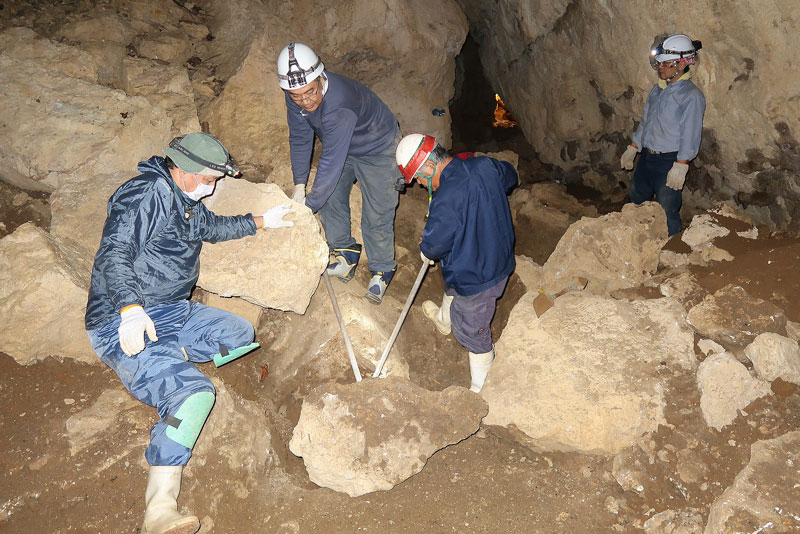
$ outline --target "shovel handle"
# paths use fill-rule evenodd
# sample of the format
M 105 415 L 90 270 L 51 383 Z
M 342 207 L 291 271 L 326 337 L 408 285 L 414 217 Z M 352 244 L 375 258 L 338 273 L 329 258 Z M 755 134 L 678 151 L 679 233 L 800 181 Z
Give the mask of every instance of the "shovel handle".
M 349 336 L 346 331 L 345 325 L 340 311 L 338 305 L 329 276 L 326 269 L 323 273 L 323 275 L 334 311 L 342 333 L 352 369 L 355 376 L 356 382 L 360 382 L 362 378 L 354 353 Z
M 396 324 L 384 351 L 372 377 L 377 378 L 380 374 L 395 340 L 421 284 L 424 276 L 428 268 L 429 264 L 426 260 L 422 265 L 416 279 L 415 283 L 410 292 L 400 316 Z

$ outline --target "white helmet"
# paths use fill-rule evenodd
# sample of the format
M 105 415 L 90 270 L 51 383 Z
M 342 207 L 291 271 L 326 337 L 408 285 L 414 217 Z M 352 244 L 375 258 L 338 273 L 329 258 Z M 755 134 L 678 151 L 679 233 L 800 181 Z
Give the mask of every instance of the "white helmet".
M 321 60 L 313 50 L 305 44 L 299 43 L 290 43 L 280 52 L 277 62 L 277 69 L 280 87 L 287 90 L 301 88 L 307 85 L 320 76 L 324 69 L 324 65 Z
M 398 144 L 396 150 L 396 162 L 407 185 L 411 182 L 417 172 L 427 160 L 430 154 L 436 146 L 436 140 L 434 137 L 420 133 L 411 133 L 402 138 Z
M 652 49 L 650 55 L 657 63 L 684 58 L 689 59 L 689 63 L 693 64 L 697 52 L 702 46 L 700 41 L 692 41 L 686 34 L 672 34 L 665 38 L 661 44 Z

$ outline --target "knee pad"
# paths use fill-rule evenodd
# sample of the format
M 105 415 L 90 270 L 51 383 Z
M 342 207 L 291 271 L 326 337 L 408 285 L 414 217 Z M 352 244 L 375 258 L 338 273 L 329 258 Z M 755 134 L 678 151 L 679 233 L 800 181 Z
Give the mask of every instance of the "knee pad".
M 191 395 L 181 404 L 176 413 L 165 417 L 164 421 L 167 425 L 166 436 L 173 441 L 188 448 L 192 449 L 214 404 L 215 396 L 213 392 L 203 391 Z
M 261 346 L 258 342 L 254 342 L 248 345 L 234 349 L 230 349 L 220 344 L 220 352 L 214 355 L 213 360 L 216 367 L 219 367 L 244 355 Z

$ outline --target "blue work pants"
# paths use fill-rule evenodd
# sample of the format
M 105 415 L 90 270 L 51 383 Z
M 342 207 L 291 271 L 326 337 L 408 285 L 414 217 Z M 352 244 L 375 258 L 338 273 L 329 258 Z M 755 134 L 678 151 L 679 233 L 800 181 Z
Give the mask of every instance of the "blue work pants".
M 361 228 L 370 271 L 388 272 L 396 268 L 394 244 L 394 220 L 400 194 L 395 187 L 399 174 L 395 158 L 396 142 L 392 144 L 380 154 L 364 156 L 347 156 L 340 178 L 332 194 L 319 211 L 329 249 L 349 248 L 357 242 L 351 235 L 350 195 L 353 184 L 357 179 L 361 190 L 362 198 Z
M 680 233 L 682 227 L 680 216 L 680 211 L 682 204 L 682 191 L 677 191 L 667 186 L 666 181 L 667 175 L 677 158 L 677 152 L 673 152 L 657 154 L 650 153 L 647 149 L 642 149 L 633 177 L 629 193 L 630 200 L 637 205 L 652 200 L 654 194 L 657 202 L 665 209 L 669 236 Z
M 165 417 L 176 413 L 186 398 L 200 392 L 216 393 L 211 381 L 197 369 L 193 362 L 202 363 L 211 361 L 214 355 L 220 352 L 220 344 L 231 349 L 251 344 L 255 330 L 247 320 L 229 312 L 190 301 L 178 301 L 144 308 L 155 325 L 158 341 L 152 343 L 145 333 L 145 349 L 137 355 L 128 357 L 121 349 L 118 334 L 120 317 L 96 329 L 88 331 L 91 344 L 101 360 L 116 372 L 125 388 L 141 402 L 157 408 L 160 419 L 151 429 L 150 443 L 145 453 L 149 465 L 164 466 L 185 465 L 191 456 L 191 450 L 167 437 Z M 187 352 L 185 358 L 182 348 Z
M 457 341 L 469 351 L 477 354 L 491 351 L 493 346 L 491 329 L 490 325 L 496 309 L 496 301 L 502 294 L 507 283 L 508 277 L 504 277 L 501 281 L 476 295 L 466 296 L 459 295 L 453 288 L 446 288 L 446 294 L 454 297 L 450 309 L 451 329 Z

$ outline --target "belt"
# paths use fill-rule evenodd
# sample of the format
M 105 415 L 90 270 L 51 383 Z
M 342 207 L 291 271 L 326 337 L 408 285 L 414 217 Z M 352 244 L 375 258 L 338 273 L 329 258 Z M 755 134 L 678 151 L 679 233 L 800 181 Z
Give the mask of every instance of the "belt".
M 648 153 L 652 154 L 657 155 L 672 153 L 677 152 L 675 151 L 659 151 L 653 150 L 649 148 L 645 147 L 645 149 Z

